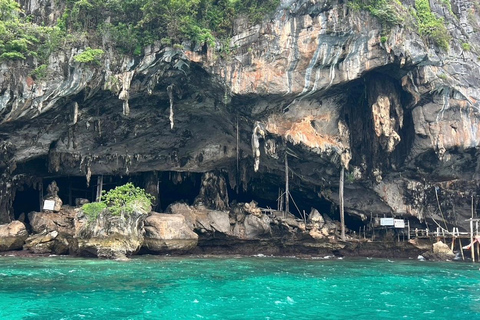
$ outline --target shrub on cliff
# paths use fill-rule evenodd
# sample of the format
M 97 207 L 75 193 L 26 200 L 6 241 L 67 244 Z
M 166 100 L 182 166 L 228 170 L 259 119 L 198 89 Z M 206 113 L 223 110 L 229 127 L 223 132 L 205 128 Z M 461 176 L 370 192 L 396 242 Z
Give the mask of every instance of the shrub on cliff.
M 106 209 L 111 215 L 132 214 L 136 212 L 139 213 L 148 213 L 151 209 L 152 202 L 155 198 L 147 193 L 142 188 L 136 187 L 131 183 L 124 184 L 126 185 L 119 186 L 103 194 L 100 202 L 89 203 L 82 206 L 82 210 L 89 220 L 95 220 L 102 211 Z

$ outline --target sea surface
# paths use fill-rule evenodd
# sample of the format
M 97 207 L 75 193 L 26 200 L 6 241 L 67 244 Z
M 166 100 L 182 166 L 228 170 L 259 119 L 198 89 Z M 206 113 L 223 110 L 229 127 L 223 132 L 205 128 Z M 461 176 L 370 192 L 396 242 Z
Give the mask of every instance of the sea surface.
M 125 262 L 62 257 L 24 258 L 0 256 L 0 319 L 249 319 L 476 319 L 480 319 L 480 264 L 458 263 L 421 262 L 412 260 L 360 259 L 310 259 L 259 257 L 226 258 L 222 257 L 165 257 L 151 256 L 135 258 Z

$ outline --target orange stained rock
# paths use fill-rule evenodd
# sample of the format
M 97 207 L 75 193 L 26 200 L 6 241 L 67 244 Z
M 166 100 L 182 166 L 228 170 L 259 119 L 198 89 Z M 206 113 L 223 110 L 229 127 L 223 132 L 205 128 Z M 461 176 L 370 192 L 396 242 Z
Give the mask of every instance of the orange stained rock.
M 325 115 L 319 118 L 315 118 L 312 116 L 308 116 L 302 119 L 296 121 L 293 119 L 287 119 L 280 117 L 273 117 L 269 119 L 266 129 L 270 132 L 277 135 L 285 137 L 295 144 L 299 144 L 301 143 L 312 148 L 319 148 L 324 150 L 331 146 L 336 146 L 340 148 L 343 148 L 342 144 L 333 136 L 323 135 L 317 132 L 310 122 L 313 120 L 327 120 L 328 122 L 329 116 Z

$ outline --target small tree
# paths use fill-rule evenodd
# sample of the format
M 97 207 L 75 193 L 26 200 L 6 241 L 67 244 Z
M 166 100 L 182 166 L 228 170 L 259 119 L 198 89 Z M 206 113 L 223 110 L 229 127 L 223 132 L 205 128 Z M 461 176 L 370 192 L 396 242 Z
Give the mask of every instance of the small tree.
M 136 212 L 141 213 L 148 213 L 151 209 L 152 202 L 154 198 L 151 194 L 146 193 L 144 189 L 135 186 L 130 182 L 106 192 L 104 190 L 100 202 L 89 203 L 82 206 L 82 210 L 90 220 L 95 220 L 103 210 L 107 209 L 110 214 L 116 216 L 124 214 L 132 214 Z

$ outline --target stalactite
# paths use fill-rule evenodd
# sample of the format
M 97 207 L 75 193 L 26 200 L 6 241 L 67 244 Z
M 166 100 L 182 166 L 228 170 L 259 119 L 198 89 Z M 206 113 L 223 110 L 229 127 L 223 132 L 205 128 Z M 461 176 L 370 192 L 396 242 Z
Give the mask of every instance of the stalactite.
M 73 125 L 75 125 L 77 123 L 78 119 L 78 112 L 79 106 L 77 102 L 75 102 L 73 106 Z
M 87 166 L 86 177 L 86 181 L 87 187 L 89 187 L 92 173 L 89 165 Z
M 257 121 L 253 129 L 252 138 L 252 149 L 254 160 L 254 171 L 257 172 L 259 168 L 260 160 L 260 138 L 265 138 L 265 125 Z
M 128 91 L 130 88 L 131 81 L 134 75 L 134 71 L 129 71 L 131 72 L 125 72 L 122 76 L 122 90 L 119 95 L 119 99 L 124 101 L 123 102 L 123 115 L 128 116 L 130 112 L 129 101 L 129 93 Z
M 173 84 L 172 84 L 167 87 L 167 92 L 169 97 L 170 107 L 170 112 L 169 117 L 171 129 L 173 129 L 174 125 L 174 120 L 173 103 Z

